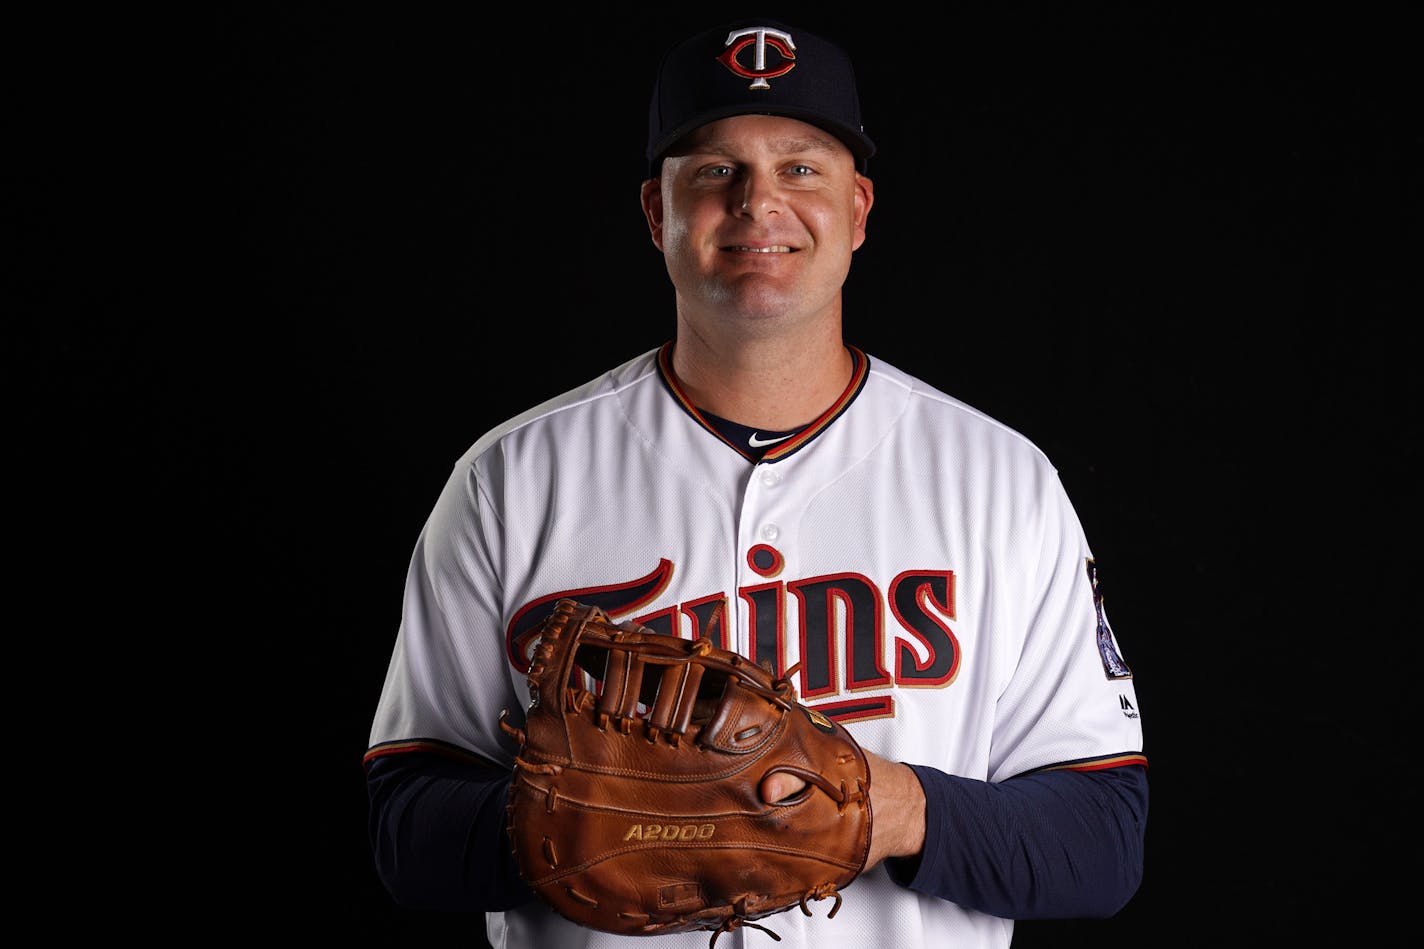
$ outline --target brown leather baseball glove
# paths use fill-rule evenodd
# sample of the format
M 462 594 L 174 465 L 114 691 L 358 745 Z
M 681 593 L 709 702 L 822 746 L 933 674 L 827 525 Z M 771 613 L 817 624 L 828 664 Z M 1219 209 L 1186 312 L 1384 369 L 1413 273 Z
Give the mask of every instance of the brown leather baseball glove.
M 870 773 L 864 751 L 841 725 L 798 703 L 788 672 L 778 679 L 742 656 L 696 641 L 660 634 L 630 621 L 615 625 L 601 609 L 564 599 L 543 622 L 528 677 L 532 697 L 524 731 L 501 717 L 500 726 L 520 743 L 508 807 L 508 832 L 517 864 L 526 883 L 557 912 L 578 924 L 618 934 L 646 935 L 705 930 L 717 935 L 797 906 L 810 916 L 808 901 L 835 898 L 832 918 L 842 902 L 840 892 L 864 870 L 871 836 Z M 808 782 L 804 790 L 773 805 L 762 801 L 758 787 L 765 776 L 781 770 Z

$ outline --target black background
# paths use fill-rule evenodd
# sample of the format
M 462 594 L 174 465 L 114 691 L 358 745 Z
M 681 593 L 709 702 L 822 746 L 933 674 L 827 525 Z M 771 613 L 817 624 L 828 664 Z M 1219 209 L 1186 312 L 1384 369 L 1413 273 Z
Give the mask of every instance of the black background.
M 66 811 L 47 861 L 86 869 L 61 892 L 91 898 L 90 861 L 102 850 L 104 890 L 135 884 L 133 907 L 183 906 L 205 931 L 242 928 L 354 945 L 482 945 L 481 921 L 402 911 L 379 888 L 367 850 L 361 758 L 398 621 L 406 558 L 452 463 L 487 427 L 669 337 L 672 294 L 637 207 L 651 70 L 666 43 L 737 10 L 620 3 L 494 13 L 331 4 L 263 5 L 78 23 L 56 13 L 15 32 L 17 307 L 11 322 L 17 468 L 18 617 L 37 607 L 18 644 L 41 690 L 23 730 L 103 753 L 62 785 L 85 805 Z M 1350 5 L 1324 15 L 1289 4 L 971 3 L 930 11 L 880 4 L 844 14 L 767 8 L 769 15 L 840 38 L 856 54 L 877 199 L 845 296 L 849 340 L 1023 431 L 1055 460 L 1093 543 L 1115 631 L 1136 674 L 1153 793 L 1145 878 L 1136 899 L 1112 921 L 1021 924 L 1015 946 L 1251 945 L 1296 928 L 1366 938 L 1409 913 L 1402 872 L 1390 866 L 1414 829 L 1414 570 L 1417 390 L 1410 325 L 1418 319 L 1420 110 L 1403 82 L 1417 67 L 1414 22 L 1393 5 Z M 78 705 L 88 725 L 61 727 L 52 708 Z

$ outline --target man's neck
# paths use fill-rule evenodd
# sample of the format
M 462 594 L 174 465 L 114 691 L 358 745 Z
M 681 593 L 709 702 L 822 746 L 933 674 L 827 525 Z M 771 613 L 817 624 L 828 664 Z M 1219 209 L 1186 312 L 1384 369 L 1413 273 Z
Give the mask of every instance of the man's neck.
M 854 362 L 838 331 L 811 339 L 741 342 L 727 348 L 713 349 L 702 339 L 683 333 L 676 340 L 672 360 L 673 369 L 681 386 L 696 405 L 726 419 L 753 427 L 779 431 L 796 428 L 815 420 L 841 396 L 849 382 Z

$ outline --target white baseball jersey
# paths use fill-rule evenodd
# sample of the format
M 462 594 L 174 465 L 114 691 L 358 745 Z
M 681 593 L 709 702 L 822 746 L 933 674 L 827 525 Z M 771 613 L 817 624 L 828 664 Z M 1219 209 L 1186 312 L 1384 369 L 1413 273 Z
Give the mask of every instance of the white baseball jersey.
M 716 605 L 725 607 L 724 646 L 784 669 L 801 662 L 794 680 L 803 702 L 839 719 L 865 747 L 889 758 L 992 782 L 1048 766 L 1097 767 L 1140 756 L 1142 738 L 1132 681 L 1098 597 L 1091 550 L 1052 465 L 1025 437 L 902 371 L 858 352 L 852 384 L 824 416 L 753 464 L 706 423 L 671 379 L 668 346 L 649 352 L 486 433 L 459 461 L 421 535 L 410 566 L 403 619 L 371 734 L 372 747 L 445 743 L 512 767 L 515 748 L 497 725 L 501 711 L 526 708 L 530 630 L 564 595 L 683 638 L 699 636 Z M 781 913 L 761 921 L 782 937 L 778 949 L 888 946 L 1008 947 L 1014 924 L 897 886 L 880 866 L 852 882 L 833 921 L 820 909 Z M 650 949 L 646 940 L 579 928 L 536 903 L 487 917 L 492 946 L 546 949 Z M 658 949 L 706 949 L 707 933 L 658 937 Z M 719 946 L 772 944 L 767 934 L 746 928 L 719 937 Z

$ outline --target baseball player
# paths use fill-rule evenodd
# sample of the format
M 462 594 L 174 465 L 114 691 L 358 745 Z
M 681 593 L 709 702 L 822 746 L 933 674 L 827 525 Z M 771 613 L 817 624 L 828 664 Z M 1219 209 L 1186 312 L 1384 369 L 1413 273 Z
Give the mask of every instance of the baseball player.
M 852 66 L 840 46 L 789 24 L 748 19 L 701 33 L 674 47 L 661 62 L 652 96 L 643 211 L 676 293 L 673 338 L 488 431 L 456 463 L 411 556 L 402 617 L 366 755 L 375 864 L 394 900 L 411 907 L 484 912 L 492 946 L 591 949 L 648 943 L 577 926 L 533 898 L 516 873 L 504 824 L 515 752 L 499 718 L 527 709 L 533 629 L 559 598 L 571 598 L 675 637 L 711 639 L 791 677 L 803 703 L 845 725 L 870 754 L 871 855 L 834 919 L 790 911 L 767 921 L 783 946 L 1008 947 L 1016 919 L 1111 916 L 1129 901 L 1141 877 L 1148 786 L 1132 671 L 1107 620 L 1094 556 L 1051 462 L 1022 435 L 842 339 L 842 287 L 875 199 L 867 164 L 875 149 L 862 127 Z M 722 945 L 772 944 L 767 933 L 750 927 L 723 935 Z M 800 781 L 781 774 L 761 786 L 767 801 L 795 793 Z M 659 948 L 706 947 L 706 933 L 658 936 Z

